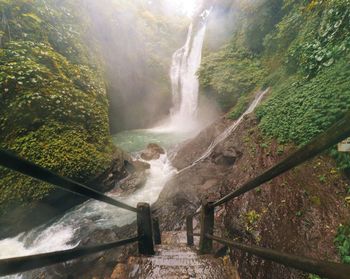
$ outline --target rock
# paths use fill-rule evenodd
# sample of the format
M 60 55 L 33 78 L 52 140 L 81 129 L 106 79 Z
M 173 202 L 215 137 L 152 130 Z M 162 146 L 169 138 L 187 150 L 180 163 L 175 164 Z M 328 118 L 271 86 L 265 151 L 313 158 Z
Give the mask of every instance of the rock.
M 126 265 L 121 263 L 119 263 L 115 268 L 110 278 L 113 279 L 127 279 L 127 274 Z
M 130 190 L 131 191 L 136 190 L 142 188 L 145 184 L 147 180 L 147 178 L 145 174 L 143 173 L 137 173 L 139 174 L 132 175 L 126 179 L 121 182 L 120 183 L 120 187 L 123 191 L 127 191 L 129 195 Z
M 133 193 L 137 190 L 143 188 L 147 180 L 147 176 L 145 172 L 146 171 L 142 171 L 136 172 L 135 170 L 135 172 L 129 175 L 129 176 L 122 180 L 117 183 L 115 189 L 111 191 L 113 192 L 111 193 L 118 194 L 121 196 L 125 196 L 129 195 Z
M 148 169 L 150 169 L 151 165 L 149 163 L 138 160 L 136 160 L 132 162 L 133 166 L 135 167 L 135 171 L 137 172 L 144 171 Z
M 129 174 L 132 174 L 136 172 L 141 172 L 151 168 L 149 167 L 151 167 L 149 163 L 138 160 L 125 160 L 124 165 L 125 163 L 125 167 Z
M 158 145 L 154 143 L 149 143 L 147 147 L 141 154 L 141 158 L 146 161 L 155 160 L 159 159 L 161 154 L 165 154 L 165 152 L 163 148 Z
M 224 151 L 218 156 L 214 159 L 214 162 L 219 165 L 229 166 L 234 165 L 238 156 L 239 156 L 236 150 L 232 149 L 230 150 L 226 150 Z

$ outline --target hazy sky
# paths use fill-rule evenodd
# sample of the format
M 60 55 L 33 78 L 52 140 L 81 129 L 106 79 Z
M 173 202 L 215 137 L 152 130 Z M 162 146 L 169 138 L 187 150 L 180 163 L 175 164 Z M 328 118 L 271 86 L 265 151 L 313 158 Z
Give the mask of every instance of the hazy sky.
M 195 12 L 196 8 L 197 8 L 201 5 L 202 1 L 203 0 L 163 0 L 164 4 L 164 8 L 165 8 L 167 13 L 181 13 L 190 16 Z M 152 2 L 152 0 L 149 0 L 150 5 Z

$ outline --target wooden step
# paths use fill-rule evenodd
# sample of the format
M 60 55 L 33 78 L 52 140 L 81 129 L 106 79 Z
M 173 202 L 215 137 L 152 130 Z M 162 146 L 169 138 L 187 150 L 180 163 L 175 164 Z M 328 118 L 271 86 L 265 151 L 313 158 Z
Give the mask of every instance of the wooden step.
M 126 265 L 117 267 L 112 276 L 113 279 L 159 279 L 179 279 L 183 278 L 213 279 L 239 279 L 238 273 L 227 257 L 225 258 L 216 258 L 211 255 L 198 255 L 196 250 L 186 245 L 186 232 L 166 232 L 162 234 L 162 245 L 156 246 L 156 255 L 149 257 L 144 256 L 130 257 Z

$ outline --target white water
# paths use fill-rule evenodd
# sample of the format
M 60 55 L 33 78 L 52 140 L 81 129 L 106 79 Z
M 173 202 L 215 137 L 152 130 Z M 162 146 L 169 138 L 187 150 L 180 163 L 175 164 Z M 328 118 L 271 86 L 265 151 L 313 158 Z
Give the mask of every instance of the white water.
M 192 167 L 201 161 L 209 157 L 216 146 L 223 141 L 234 132 L 243 120 L 245 116 L 253 112 L 255 109 L 260 103 L 263 97 L 268 93 L 269 89 L 269 88 L 257 94 L 254 100 L 249 106 L 247 110 L 235 121 L 234 120 L 233 124 L 226 129 L 218 136 L 212 141 L 210 145 L 204 153 L 196 160 L 190 165 L 187 167 L 181 170 L 181 172 L 188 169 Z
M 135 213 L 120 209 L 97 201 L 90 200 L 71 210 L 55 222 L 41 226 L 18 236 L 0 241 L 0 258 L 7 258 L 69 249 L 78 245 L 80 240 L 97 228 L 108 228 L 125 225 L 131 223 L 135 220 Z M 161 126 L 145 131 L 154 133 L 185 134 L 191 133 L 199 128 L 196 117 L 198 108 L 198 91 L 199 85 L 196 73 L 201 63 L 202 49 L 206 28 L 206 19 L 211 11 L 204 11 L 197 25 L 191 24 L 185 45 L 174 53 L 170 74 L 171 78 L 173 99 L 174 105 L 169 119 Z M 136 206 L 138 202 L 147 202 L 151 204 L 156 201 L 165 184 L 176 172 L 165 154 L 159 160 L 151 161 L 151 166 L 146 184 L 143 188 L 126 197 L 119 197 L 109 193 L 109 195 L 129 205 Z M 16 275 L 6 278 L 19 278 L 22 276 Z
M 27 233 L 11 238 L 0 241 L 0 258 L 7 258 L 47 252 L 63 250 L 74 247 L 78 244 L 80 239 L 87 235 L 96 228 L 111 228 L 116 226 L 121 226 L 132 223 L 136 219 L 136 214 L 98 201 L 90 200 L 75 208 L 67 213 L 61 218 L 49 226 L 45 225 L 35 229 Z M 166 182 L 176 171 L 171 165 L 166 155 L 162 155 L 159 160 L 150 161 L 151 167 L 148 174 L 148 178 L 145 186 L 131 195 L 126 197 L 120 197 L 109 194 L 113 197 L 132 206 L 136 206 L 138 202 L 147 202 L 151 204 L 155 202 Z M 7 278 L 18 278 L 15 276 Z
M 152 129 L 153 131 L 166 132 L 188 133 L 199 129 L 199 125 L 197 117 L 199 84 L 197 73 L 201 63 L 203 45 L 206 31 L 207 19 L 210 13 L 210 10 L 205 10 L 200 16 L 197 24 L 191 24 L 189 28 L 185 45 L 176 51 L 173 55 L 172 60 L 172 64 L 170 72 L 170 76 L 172 88 L 173 102 L 170 118 L 166 120 L 163 124 Z

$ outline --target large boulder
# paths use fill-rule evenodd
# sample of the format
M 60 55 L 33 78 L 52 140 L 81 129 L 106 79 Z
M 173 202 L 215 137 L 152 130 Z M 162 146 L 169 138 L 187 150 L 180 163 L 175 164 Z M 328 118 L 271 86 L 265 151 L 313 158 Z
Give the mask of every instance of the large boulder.
M 150 143 L 147 147 L 141 154 L 141 158 L 146 161 L 155 160 L 159 159 L 161 154 L 165 154 L 165 150 L 160 146 L 159 145 L 154 143 Z

